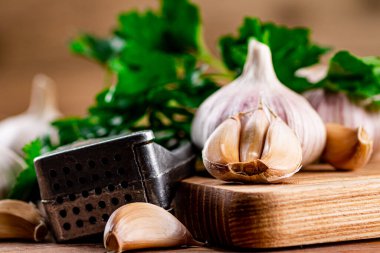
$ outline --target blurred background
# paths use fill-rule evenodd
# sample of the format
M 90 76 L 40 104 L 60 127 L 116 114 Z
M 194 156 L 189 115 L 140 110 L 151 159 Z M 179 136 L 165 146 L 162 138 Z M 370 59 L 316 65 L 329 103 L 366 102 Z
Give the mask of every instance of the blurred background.
M 94 97 L 104 86 L 104 71 L 98 65 L 71 54 L 68 49 L 68 41 L 81 31 L 89 32 L 105 37 L 116 24 L 116 15 L 122 11 L 158 6 L 158 0 L 47 0 L 0 0 L 0 119 L 22 112 L 28 106 L 32 77 L 38 73 L 45 73 L 58 83 L 59 107 L 65 115 L 84 115 L 87 107 L 93 103 Z M 305 26 L 311 28 L 313 40 L 321 44 L 332 46 L 336 49 L 347 49 L 360 56 L 373 55 L 380 55 L 380 0 L 337 0 L 331 1 L 309 0 L 192 0 L 200 7 L 204 25 L 205 37 L 210 48 L 217 54 L 217 41 L 222 34 L 235 33 L 244 16 L 256 16 L 266 21 L 272 21 L 291 26 Z

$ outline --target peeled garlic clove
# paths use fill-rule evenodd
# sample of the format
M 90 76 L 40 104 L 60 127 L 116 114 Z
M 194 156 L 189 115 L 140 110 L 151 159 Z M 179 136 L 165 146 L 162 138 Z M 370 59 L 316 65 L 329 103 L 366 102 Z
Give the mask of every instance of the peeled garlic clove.
M 265 108 L 260 107 L 253 112 L 241 113 L 226 120 L 212 133 L 206 143 L 202 153 L 204 165 L 210 174 L 219 179 L 227 181 L 252 182 L 278 182 L 283 179 L 291 176 L 301 168 L 302 154 L 302 148 L 297 136 L 279 117 L 265 112 Z M 232 160 L 224 155 L 222 160 L 217 154 L 223 154 L 222 150 L 229 150 L 232 154 L 240 153 L 238 162 L 234 155 Z M 235 134 L 236 130 L 240 130 L 241 134 Z M 227 130 L 231 126 L 231 132 Z M 228 135 L 233 131 L 234 135 Z M 233 120 L 237 122 L 232 124 Z M 234 126 L 242 126 L 238 128 Z M 227 147 L 231 142 L 231 146 Z
M 104 246 L 108 251 L 119 252 L 130 250 L 150 248 L 171 247 L 189 245 L 200 245 L 200 243 L 195 241 L 191 235 L 181 222 L 180 222 L 171 214 L 162 208 L 152 204 L 146 203 L 132 203 L 121 207 L 114 212 L 110 217 L 106 225 L 104 233 Z
M 322 159 L 338 169 L 349 170 L 353 170 L 364 167 L 368 162 L 372 153 L 373 143 L 371 139 L 368 135 L 365 129 L 362 127 L 355 129 L 348 128 L 338 124 L 326 124 L 327 134 L 327 140 L 325 149 L 323 154 Z
M 295 133 L 301 142 L 303 154 L 302 155 L 303 159 L 302 163 L 306 165 L 318 159 L 322 152 L 325 145 L 326 135 L 325 127 L 320 117 L 310 105 L 305 98 L 289 89 L 278 80 L 273 67 L 271 53 L 269 47 L 254 40 L 250 40 L 248 48 L 248 53 L 247 58 L 242 75 L 231 83 L 223 87 L 206 99 L 197 111 L 192 124 L 191 136 L 193 141 L 198 148 L 204 148 L 206 142 L 208 138 L 223 121 L 239 113 L 254 110 L 259 106 L 260 99 L 264 98 L 267 104 Z
M 57 138 L 57 134 L 53 127 L 49 123 L 62 115 L 57 109 L 56 103 L 55 84 L 49 77 L 40 74 L 35 77 L 33 81 L 33 86 L 30 106 L 27 111 L 19 115 L 8 118 L 0 122 L 0 145 L 11 149 L 22 156 L 22 149 L 25 144 L 38 137 L 49 134 L 53 137 L 53 141 Z
M 25 239 L 37 241 L 41 241 L 47 236 L 48 230 L 46 226 L 43 218 L 38 210 L 33 204 L 29 204 L 25 202 L 16 200 L 0 200 L 0 239 Z
M 26 167 L 26 165 L 23 159 L 11 150 L 8 148 L 0 146 L 0 199 L 5 198 L 8 194 L 9 191 L 13 186 L 19 173 Z

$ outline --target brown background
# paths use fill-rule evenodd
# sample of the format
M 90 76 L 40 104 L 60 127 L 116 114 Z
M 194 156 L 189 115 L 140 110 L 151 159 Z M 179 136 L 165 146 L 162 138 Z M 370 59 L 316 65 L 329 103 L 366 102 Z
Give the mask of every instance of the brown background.
M 37 73 L 46 73 L 58 82 L 59 102 L 61 110 L 67 115 L 83 115 L 89 105 L 93 103 L 94 96 L 103 86 L 104 74 L 101 68 L 95 64 L 70 54 L 67 48 L 68 40 L 81 31 L 93 32 L 104 37 L 116 23 L 116 14 L 124 10 L 141 9 L 158 6 L 158 0 L 0 0 L 0 118 L 21 112 L 26 108 L 28 103 L 31 78 Z M 201 8 L 207 43 L 217 53 L 216 42 L 220 35 L 234 32 L 240 24 L 244 16 L 258 16 L 264 20 L 269 20 L 293 26 L 306 26 L 312 28 L 314 40 L 325 45 L 332 45 L 338 49 L 348 49 L 359 55 L 380 55 L 380 1 L 375 0 L 262 0 L 194 0 Z

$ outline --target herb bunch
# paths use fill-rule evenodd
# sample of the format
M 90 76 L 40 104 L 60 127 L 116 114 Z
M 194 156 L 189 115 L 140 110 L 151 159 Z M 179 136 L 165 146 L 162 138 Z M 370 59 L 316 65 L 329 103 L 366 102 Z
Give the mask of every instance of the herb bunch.
M 70 43 L 70 48 L 73 53 L 93 61 L 103 66 L 109 81 L 106 88 L 97 94 L 95 104 L 90 107 L 86 116 L 66 118 L 53 122 L 59 133 L 59 144 L 54 146 L 48 141 L 42 140 L 31 143 L 24 149 L 26 153 L 25 158 L 28 165 L 26 172 L 21 173 L 11 197 L 28 199 L 31 186 L 36 180 L 32 159 L 45 152 L 78 140 L 101 137 L 147 129 L 153 129 L 157 142 L 170 149 L 177 147 L 184 140 L 189 140 L 191 124 L 195 110 L 206 98 L 218 89 L 220 77 L 228 81 L 240 74 L 246 57 L 248 41 L 253 38 L 268 45 L 271 50 L 274 67 L 279 80 L 293 90 L 300 93 L 315 88 L 322 87 L 334 92 L 342 91 L 347 93 L 351 99 L 371 101 L 371 104 L 380 104 L 377 99 L 373 99 L 376 93 L 380 95 L 379 58 L 360 58 L 344 53 L 339 53 L 332 58 L 327 77 L 318 84 L 313 84 L 295 74 L 297 70 L 320 62 L 320 58 L 329 51 L 329 48 L 320 46 L 311 41 L 309 28 L 290 28 L 262 21 L 257 18 L 246 18 L 238 31 L 238 35 L 227 35 L 222 37 L 219 44 L 221 59 L 212 55 L 204 42 L 199 8 L 187 0 L 162 0 L 159 11 L 149 10 L 145 12 L 132 11 L 119 14 L 117 25 L 109 37 L 101 38 L 91 34 L 81 34 Z M 361 86 L 364 79 L 365 85 Z

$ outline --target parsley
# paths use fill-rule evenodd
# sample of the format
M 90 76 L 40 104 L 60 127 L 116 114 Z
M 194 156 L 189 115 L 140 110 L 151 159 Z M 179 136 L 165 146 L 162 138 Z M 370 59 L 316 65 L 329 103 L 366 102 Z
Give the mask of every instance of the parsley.
M 294 74 L 298 69 L 309 66 L 319 62 L 321 56 L 330 50 L 327 48 L 318 46 L 310 41 L 310 30 L 303 28 L 289 28 L 271 23 L 265 23 L 256 18 L 245 18 L 244 22 L 239 29 L 239 33 L 237 37 L 229 35 L 222 38 L 220 42 L 222 57 L 228 68 L 240 74 L 242 71 L 246 57 L 248 44 L 249 39 L 253 37 L 257 40 L 268 45 L 271 49 L 274 68 L 280 81 L 290 88 L 297 92 L 302 92 L 313 87 L 305 78 L 298 77 Z
M 211 94 L 219 87 L 208 72 L 205 64 L 212 65 L 218 62 L 210 54 L 203 41 L 201 30 L 200 14 L 197 7 L 186 0 L 163 0 L 160 11 L 156 12 L 151 10 L 141 13 L 134 11 L 120 14 L 118 18 L 118 25 L 109 38 L 100 38 L 87 34 L 81 35 L 71 42 L 71 50 L 75 53 L 100 63 L 106 67 L 109 72 L 116 76 L 116 83 L 105 89 L 97 95 L 95 105 L 89 108 L 88 115 L 83 118 L 70 118 L 57 121 L 52 124 L 59 130 L 60 144 L 67 144 L 79 139 L 84 139 L 108 136 L 124 132 L 137 131 L 143 129 L 152 129 L 155 133 L 157 142 L 169 148 L 176 148 L 182 139 L 190 139 L 191 122 L 196 108 Z
M 15 184 L 9 193 L 8 198 L 14 199 L 29 200 L 32 198 L 37 200 L 39 197 L 39 191 L 36 179 L 36 174 L 34 166 L 34 159 L 44 153 L 49 151 L 51 149 L 51 145 L 48 140 L 36 139 L 28 144 L 22 149 L 25 155 L 24 160 L 27 167 L 22 171 L 21 171 L 16 180 Z
M 380 57 L 366 57 L 360 58 L 353 55 L 346 51 L 340 51 L 331 58 L 327 76 L 316 85 L 330 92 L 344 92 L 352 101 L 364 106 L 368 109 L 372 109 L 376 110 L 380 109 L 380 97 L 378 96 L 380 93 Z

